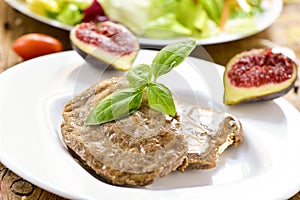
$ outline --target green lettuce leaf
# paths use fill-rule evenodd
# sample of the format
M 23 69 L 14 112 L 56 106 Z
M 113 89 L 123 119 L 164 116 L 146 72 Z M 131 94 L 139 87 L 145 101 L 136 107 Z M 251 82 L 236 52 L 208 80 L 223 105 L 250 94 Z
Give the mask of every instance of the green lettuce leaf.
M 74 4 L 67 4 L 62 8 L 61 12 L 57 15 L 57 20 L 63 23 L 70 25 L 74 25 L 78 23 L 80 23 L 83 18 L 83 15 L 79 7 Z

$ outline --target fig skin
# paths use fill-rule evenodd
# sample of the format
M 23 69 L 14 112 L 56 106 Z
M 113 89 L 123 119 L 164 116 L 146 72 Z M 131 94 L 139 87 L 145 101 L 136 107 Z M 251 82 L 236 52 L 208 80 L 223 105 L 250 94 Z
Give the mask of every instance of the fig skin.
M 289 92 L 293 87 L 297 77 L 298 71 L 297 73 L 298 68 L 295 62 L 287 57 L 291 63 L 292 61 L 293 70 L 292 77 L 280 83 L 271 83 L 265 84 L 261 86 L 245 87 L 241 87 L 235 86 L 231 84 L 229 79 L 228 74 L 234 63 L 243 57 L 255 54 L 262 54 L 268 49 L 251 49 L 251 50 L 240 53 L 235 56 L 230 60 L 226 66 L 223 77 L 224 91 L 224 95 L 223 100 L 224 104 L 229 105 L 233 105 L 245 103 L 251 103 L 255 102 L 268 101 L 282 96 Z
M 90 64 L 94 66 L 99 67 L 111 69 L 115 69 L 123 71 L 126 71 L 130 69 L 136 57 L 139 50 L 139 42 L 137 37 L 123 25 L 110 21 L 106 21 L 104 22 L 86 22 L 77 25 L 71 30 L 70 35 L 71 44 L 74 50 Z M 76 32 L 82 24 L 94 23 L 97 28 L 104 26 L 112 27 L 120 32 L 120 34 L 124 34 L 124 40 L 120 40 L 116 41 L 112 39 L 117 35 L 107 36 L 105 31 L 103 34 L 95 32 L 89 34 L 93 34 L 98 35 L 99 38 L 105 40 L 105 45 L 100 44 L 98 46 L 84 42 L 76 36 Z M 130 49 L 126 51 L 122 50 L 126 45 L 130 46 Z M 114 47 L 114 52 L 112 50 Z

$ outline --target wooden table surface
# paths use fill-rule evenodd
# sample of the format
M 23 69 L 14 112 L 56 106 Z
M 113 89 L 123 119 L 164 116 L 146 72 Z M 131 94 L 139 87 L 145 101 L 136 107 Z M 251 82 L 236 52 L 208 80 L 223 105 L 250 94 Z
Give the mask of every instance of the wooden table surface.
M 293 50 L 298 58 L 300 57 L 300 0 L 285 0 L 283 10 L 281 15 L 272 26 L 261 32 L 253 36 L 247 38 L 232 42 L 221 44 L 204 46 L 204 48 L 209 54 L 214 62 L 225 65 L 232 56 L 239 52 L 250 48 L 259 42 L 276 44 L 287 47 Z M 0 0 L 0 73 L 22 61 L 12 50 L 12 43 L 20 36 L 27 33 L 34 32 L 45 33 L 54 36 L 63 42 L 63 50 L 70 50 L 71 46 L 69 40 L 69 32 L 44 24 L 22 14 L 12 8 L 2 0 Z M 30 199 L 34 200 L 39 199 L 45 199 L 50 200 L 59 199 L 65 199 L 46 191 L 34 185 L 15 174 L 10 170 L 0 163 L 0 200 L 9 200 Z M 300 111 L 300 96 L 298 92 L 299 80 L 296 83 L 295 89 L 291 91 L 284 97 Z M 289 199 L 300 200 L 300 192 Z

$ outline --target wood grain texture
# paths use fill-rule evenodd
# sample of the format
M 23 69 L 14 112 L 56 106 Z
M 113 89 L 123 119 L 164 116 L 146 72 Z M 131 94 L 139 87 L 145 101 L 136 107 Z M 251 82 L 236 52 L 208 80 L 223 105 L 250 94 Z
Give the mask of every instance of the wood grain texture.
M 38 199 L 47 200 L 64 200 L 64 198 L 60 197 L 49 192 L 38 187 L 18 176 L 10 170 L 0 163 L 0 200 L 40 200 Z
M 270 42 L 288 47 L 294 51 L 299 59 L 300 57 L 300 0 L 286 0 L 282 14 L 275 23 L 264 31 L 253 36 L 237 41 L 220 44 L 204 46 L 204 49 L 200 49 L 197 53 L 202 54 L 204 50 L 205 58 L 222 65 L 226 64 L 228 60 L 236 54 L 244 50 L 260 45 L 265 42 Z M 2 0 L 0 0 L 0 72 L 2 72 L 18 63 L 23 61 L 12 51 L 12 45 L 16 38 L 24 34 L 34 32 L 45 33 L 54 36 L 63 42 L 63 50 L 71 50 L 68 32 L 47 25 L 30 18 L 20 13 L 9 6 Z M 30 183 L 17 175 L 0 163 L 0 200 L 35 200 L 39 199 L 52 200 L 63 200 L 63 198 L 44 190 Z M 299 80 L 297 81 L 295 90 L 289 93 L 284 97 L 290 101 L 300 112 L 300 92 L 297 91 L 299 86 Z M 290 200 L 300 200 L 300 193 L 296 193 Z

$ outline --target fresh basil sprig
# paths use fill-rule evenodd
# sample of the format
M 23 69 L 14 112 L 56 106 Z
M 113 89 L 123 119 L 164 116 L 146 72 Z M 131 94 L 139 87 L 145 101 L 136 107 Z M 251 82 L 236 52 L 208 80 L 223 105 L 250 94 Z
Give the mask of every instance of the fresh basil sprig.
M 161 84 L 154 82 L 153 83 L 149 83 L 147 88 L 146 89 L 146 93 L 148 98 L 148 102 L 151 108 L 162 112 L 171 116 L 175 116 L 176 112 L 176 110 L 175 105 L 173 100 L 171 91 L 167 87 L 162 84 Z
M 179 42 L 171 44 L 160 50 L 152 62 L 151 71 L 154 77 L 154 82 L 160 76 L 167 73 L 177 66 L 181 63 L 182 63 L 184 59 L 188 56 L 195 47 L 197 43 L 193 40 L 186 40 L 188 41 Z
M 113 120 L 130 114 L 138 110 L 141 104 L 143 91 L 137 88 L 133 88 L 129 87 L 131 88 L 126 88 L 118 90 L 111 94 L 106 97 L 99 102 L 89 114 L 87 120 L 87 124 L 90 125 L 95 125 L 105 123 Z
M 95 106 L 89 114 L 86 121 L 86 125 L 96 125 L 112 121 L 136 112 L 140 108 L 144 92 L 146 93 L 149 105 L 153 109 L 162 112 L 171 116 L 175 116 L 176 110 L 171 91 L 164 85 L 157 82 L 157 78 L 171 71 L 175 67 L 179 65 L 191 52 L 196 46 L 196 40 L 185 40 L 185 41 L 174 43 L 167 46 L 158 52 L 156 56 L 153 60 L 151 66 L 144 64 L 140 64 L 129 70 L 126 77 L 130 84 L 128 88 L 120 89 L 114 92 L 103 99 Z

